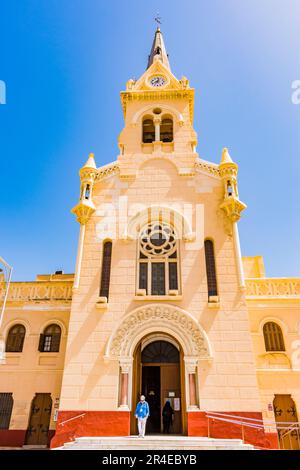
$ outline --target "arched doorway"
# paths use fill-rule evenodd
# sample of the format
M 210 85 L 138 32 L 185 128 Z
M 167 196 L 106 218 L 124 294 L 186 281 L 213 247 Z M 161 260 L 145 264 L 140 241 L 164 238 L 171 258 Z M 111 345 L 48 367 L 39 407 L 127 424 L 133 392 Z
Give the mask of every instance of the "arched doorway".
M 187 411 L 199 410 L 198 364 L 202 361 L 211 361 L 212 357 L 210 344 L 207 334 L 196 319 L 188 312 L 176 306 L 163 303 L 151 303 L 139 307 L 128 313 L 120 322 L 110 337 L 105 350 L 104 359 L 118 361 L 119 367 L 119 389 L 118 410 L 131 412 L 130 427 L 131 434 L 137 434 L 137 424 L 134 415 L 136 405 L 142 391 L 142 370 L 143 366 L 141 358 L 142 351 L 147 345 L 155 341 L 164 340 L 174 345 L 179 351 L 180 361 L 179 365 L 180 375 L 180 397 L 169 397 L 173 398 L 180 398 L 176 402 L 180 408 L 181 418 L 181 432 L 187 435 Z M 159 362 L 159 366 L 164 365 Z
M 50 393 L 36 393 L 32 401 L 29 421 L 28 428 L 26 434 L 26 445 L 48 445 L 49 441 L 49 429 L 52 406 L 52 399 Z
M 273 401 L 273 406 L 277 428 L 279 443 L 281 449 L 290 450 L 300 450 L 300 433 L 298 425 L 298 418 L 296 406 L 294 401 L 290 395 L 286 394 L 276 394 Z
M 140 394 L 144 394 L 149 404 L 150 410 L 150 415 L 147 424 L 147 434 L 158 434 L 163 432 L 162 410 L 167 400 L 169 401 L 174 411 L 173 421 L 170 429 L 170 433 L 175 434 L 182 434 L 184 422 L 183 416 L 184 398 L 183 400 L 184 380 L 184 375 L 182 372 L 182 355 L 181 348 L 174 339 L 165 335 L 152 335 L 143 339 L 137 346 L 134 357 L 133 372 L 132 416 L 131 431 L 136 433 L 136 420 L 134 417 L 134 411 Z

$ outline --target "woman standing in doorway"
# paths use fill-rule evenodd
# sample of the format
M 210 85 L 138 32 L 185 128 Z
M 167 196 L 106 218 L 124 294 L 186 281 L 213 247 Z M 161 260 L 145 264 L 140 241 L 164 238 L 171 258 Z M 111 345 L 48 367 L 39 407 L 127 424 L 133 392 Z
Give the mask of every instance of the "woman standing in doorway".
M 170 426 L 171 426 L 174 413 L 174 411 L 171 405 L 170 401 L 167 400 L 165 404 L 162 412 L 163 422 L 163 433 L 170 433 Z

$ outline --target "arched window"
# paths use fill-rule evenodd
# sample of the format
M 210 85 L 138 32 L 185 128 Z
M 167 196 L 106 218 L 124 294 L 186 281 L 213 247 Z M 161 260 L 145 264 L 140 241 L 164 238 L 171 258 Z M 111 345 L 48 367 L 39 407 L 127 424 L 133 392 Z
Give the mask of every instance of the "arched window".
M 206 269 L 207 279 L 208 293 L 208 297 L 213 296 L 217 296 L 218 294 L 217 286 L 216 271 L 214 251 L 214 246 L 212 241 L 210 240 L 205 240 L 204 244 L 205 252 Z
M 39 347 L 39 351 L 42 352 L 59 352 L 60 343 L 61 335 L 61 329 L 59 325 L 55 324 L 50 324 L 52 325 L 47 326 L 44 331 L 40 336 Z
M 268 322 L 264 324 L 263 328 L 263 332 L 265 344 L 265 347 L 266 351 L 285 351 L 285 347 L 284 342 L 282 331 L 280 327 L 277 323 L 273 322 Z
M 138 289 L 145 290 L 147 295 L 168 295 L 170 291 L 179 291 L 178 268 L 178 243 L 176 239 L 175 233 L 173 228 L 167 224 L 162 222 L 152 222 L 145 227 L 141 232 L 139 241 L 138 278 Z
M 9 428 L 11 417 L 13 406 L 13 398 L 12 393 L 8 392 L 10 393 L 0 393 L 0 429 L 4 430 L 5 429 L 9 429 Z
M 90 184 L 88 184 L 86 185 L 85 194 L 85 199 L 89 199 L 90 197 Z
M 233 194 L 233 188 L 231 182 L 232 181 L 227 181 L 227 194 L 228 196 L 232 196 Z
M 108 301 L 109 296 L 110 276 L 111 266 L 112 246 L 112 242 L 110 241 L 106 241 L 103 246 L 102 268 L 101 276 L 100 297 L 106 297 Z
M 179 351 L 174 345 L 166 341 L 155 341 L 146 346 L 142 351 L 141 360 L 142 363 L 179 363 L 180 359 Z
M 143 121 L 143 143 L 152 143 L 154 140 L 155 142 L 155 128 L 154 124 L 153 119 L 149 118 L 145 118 Z
M 9 330 L 6 342 L 6 352 L 22 352 L 26 332 L 25 327 L 21 324 L 17 324 L 13 326 Z
M 160 140 L 163 142 L 172 142 L 173 140 L 173 121 L 171 118 L 167 117 L 166 117 L 162 119 L 160 127 Z

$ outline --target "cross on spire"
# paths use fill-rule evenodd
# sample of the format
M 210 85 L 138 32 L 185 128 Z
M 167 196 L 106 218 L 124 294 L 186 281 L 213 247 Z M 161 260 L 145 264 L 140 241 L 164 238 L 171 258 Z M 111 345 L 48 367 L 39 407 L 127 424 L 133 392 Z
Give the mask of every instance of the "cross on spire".
M 161 18 L 159 14 L 159 12 L 157 12 L 157 14 L 155 18 L 154 19 L 157 24 L 157 28 L 159 29 L 159 25 L 161 25 Z
M 148 63 L 147 68 L 149 68 L 155 60 L 158 60 L 163 64 L 169 69 L 170 69 L 169 61 L 164 42 L 161 30 L 160 30 L 159 26 L 161 23 L 161 19 L 158 13 L 155 19 L 155 20 L 158 26 L 157 27 L 151 49 L 150 54 L 148 58 Z

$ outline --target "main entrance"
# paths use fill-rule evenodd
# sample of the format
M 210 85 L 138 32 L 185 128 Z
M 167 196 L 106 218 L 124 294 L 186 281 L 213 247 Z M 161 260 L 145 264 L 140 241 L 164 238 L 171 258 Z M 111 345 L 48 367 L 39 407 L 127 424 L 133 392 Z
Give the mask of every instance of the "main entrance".
M 175 342 L 164 339 L 150 341 L 145 340 L 141 342 L 136 351 L 134 368 L 135 374 L 133 400 L 133 413 L 140 394 L 145 395 L 150 407 L 150 415 L 147 423 L 146 434 L 155 434 L 162 433 L 164 429 L 163 422 L 163 409 L 168 400 L 174 412 L 172 421 L 168 432 L 174 434 L 180 434 L 183 432 L 182 427 L 182 401 L 181 386 L 183 378 L 181 372 L 181 354 L 180 349 Z M 132 428 L 132 432 L 136 432 L 136 424 L 134 420 Z

